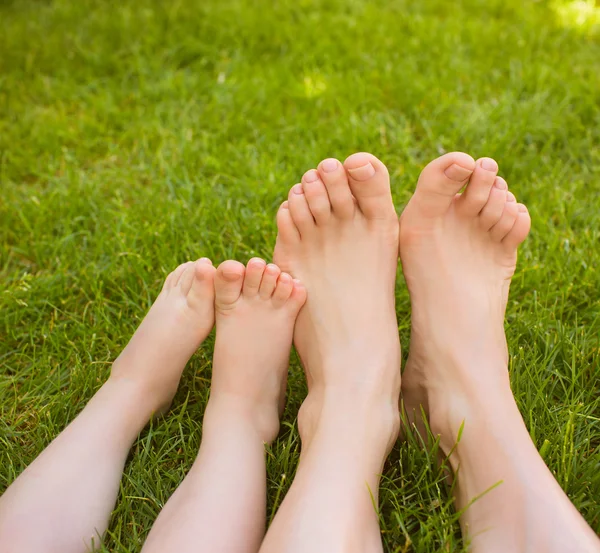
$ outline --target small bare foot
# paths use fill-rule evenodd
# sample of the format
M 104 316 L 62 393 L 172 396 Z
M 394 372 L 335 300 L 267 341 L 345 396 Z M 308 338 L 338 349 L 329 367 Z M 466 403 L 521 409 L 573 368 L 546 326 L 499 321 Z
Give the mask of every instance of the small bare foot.
M 299 413 L 299 429 L 303 442 L 304 453 L 318 425 L 331 413 L 339 418 L 352 416 L 374 415 L 371 434 L 378 434 L 385 450 L 397 437 L 397 406 L 400 382 L 400 354 L 394 295 L 397 259 L 398 225 L 391 194 L 387 168 L 371 154 L 359 153 L 349 157 L 343 164 L 333 158 L 325 160 L 304 175 L 301 183 L 292 187 L 287 201 L 282 204 L 277 214 L 278 232 L 274 258 L 281 268 L 302 281 L 308 292 L 308 299 L 297 320 L 294 341 L 307 376 L 309 393 Z
M 213 363 L 213 373 L 208 411 L 217 404 L 244 413 L 246 419 L 253 420 L 262 440 L 268 444 L 276 438 L 279 428 L 279 418 L 284 405 L 286 380 L 294 327 L 298 313 L 306 300 L 306 291 L 302 284 L 272 264 L 267 265 L 262 259 L 254 258 L 248 262 L 247 267 L 237 261 L 226 261 L 218 267 L 215 279 L 216 340 Z
M 465 153 L 449 153 L 431 162 L 422 172 L 414 195 L 401 216 L 400 225 L 400 256 L 412 303 L 412 328 L 409 358 L 402 380 L 402 393 L 408 415 L 420 426 L 420 405 L 429 413 L 429 422 L 434 433 L 441 434 L 442 449 L 448 453 L 466 416 L 477 409 L 476 403 L 502 394 L 510 395 L 507 366 L 508 355 L 504 330 L 504 317 L 510 282 L 516 267 L 517 249 L 530 230 L 530 219 L 526 206 L 517 203 L 503 178 L 497 176 L 498 166 L 494 160 L 485 157 L 476 162 Z M 465 193 L 457 194 L 466 185 Z
M 122 382 L 135 386 L 141 393 L 149 414 L 166 410 L 174 397 L 183 371 L 189 359 L 213 328 L 214 322 L 214 279 L 215 269 L 209 259 L 203 258 L 195 262 L 188 262 L 181 265 L 168 275 L 161 292 L 125 349 L 113 364 L 110 380 L 115 383 Z

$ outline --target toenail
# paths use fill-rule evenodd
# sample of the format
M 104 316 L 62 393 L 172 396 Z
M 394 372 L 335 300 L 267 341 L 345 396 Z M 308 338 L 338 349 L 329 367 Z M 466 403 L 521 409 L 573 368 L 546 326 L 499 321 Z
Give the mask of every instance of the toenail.
M 500 190 L 507 190 L 508 186 L 505 180 L 499 177 L 497 177 L 494 183 L 494 187 Z
M 303 188 L 301 184 L 297 184 L 292 187 L 292 191 L 294 194 L 301 195 L 303 194 Z
M 508 192 L 507 199 L 507 201 L 512 202 L 516 202 L 516 197 L 510 192 Z
M 258 267 L 265 265 L 265 261 L 259 258 L 254 258 L 250 260 L 248 264 L 253 266 Z
M 212 265 L 212 261 L 208 258 L 207 257 L 203 257 L 198 260 L 199 263 L 207 263 Z
M 277 266 L 273 264 L 268 264 L 266 268 L 266 271 L 270 273 L 275 273 L 277 270 Z
M 453 164 L 444 171 L 445 176 L 450 179 L 457 182 L 463 182 L 474 172 L 470 169 L 468 169 L 457 164 Z
M 222 275 L 225 280 L 232 282 L 236 281 L 242 278 L 242 273 L 235 271 L 223 271 Z
M 281 209 L 289 209 L 289 205 L 287 200 L 285 201 L 281 204 Z
M 303 287 L 303 286 L 302 282 L 298 279 L 293 279 L 293 282 L 296 287 Z
M 318 174 L 315 170 L 311 170 L 304 175 L 304 181 L 308 183 L 314 182 L 318 180 Z
M 483 158 L 481 162 L 481 167 L 485 170 L 494 172 L 498 170 L 498 166 L 495 160 L 494 160 L 490 158 Z
M 338 166 L 338 162 L 336 159 L 331 158 L 324 160 L 321 164 L 321 168 L 322 168 L 324 172 L 332 172 L 336 170 Z
M 280 275 L 279 280 L 281 282 L 285 284 L 289 283 L 291 279 L 292 278 L 288 275 L 284 273 Z
M 352 169 L 348 169 L 348 171 L 352 177 L 356 180 L 362 181 L 370 178 L 374 175 L 376 171 L 372 164 L 369 162 L 363 166 L 356 168 Z
M 526 213 L 528 211 L 526 206 L 522 204 L 519 204 L 519 211 L 523 213 Z

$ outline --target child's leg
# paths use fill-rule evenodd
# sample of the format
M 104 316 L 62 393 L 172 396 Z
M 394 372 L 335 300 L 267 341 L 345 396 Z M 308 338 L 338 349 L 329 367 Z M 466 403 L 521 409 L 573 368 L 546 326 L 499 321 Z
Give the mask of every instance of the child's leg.
M 207 259 L 182 265 L 169 275 L 161 293 L 126 348 L 113 365 L 111 376 L 79 415 L 10 486 L 0 500 L 0 551 L 14 553 L 38 551 L 46 553 L 76 553 L 89 551 L 100 542 L 116 499 L 123 466 L 132 443 L 153 414 L 168 407 L 176 391 L 181 374 L 188 360 L 213 327 L 214 318 L 214 269 Z
M 217 329 L 210 400 L 204 417 L 202 443 L 199 454 L 190 472 L 160 514 L 143 549 L 144 553 L 171 551 L 219 553 L 256 553 L 265 533 L 266 491 L 264 443 L 272 441 L 278 433 L 280 410 L 283 404 L 289 356 L 296 317 L 306 298 L 305 290 L 274 265 L 265 266 L 264 260 L 252 259 L 245 270 L 241 263 L 227 261 L 220 266 L 215 277 Z

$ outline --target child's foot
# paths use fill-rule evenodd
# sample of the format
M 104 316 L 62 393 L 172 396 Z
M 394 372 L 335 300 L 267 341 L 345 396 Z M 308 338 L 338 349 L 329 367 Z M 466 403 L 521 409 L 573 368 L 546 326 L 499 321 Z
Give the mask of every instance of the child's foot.
M 308 292 L 308 299 L 297 320 L 294 341 L 306 372 L 309 393 L 299 413 L 299 428 L 305 450 L 322 419 L 329 413 L 334 417 L 359 417 L 365 426 L 371 422 L 370 431 L 386 449 L 395 441 L 397 432 L 397 409 L 400 381 L 400 352 L 396 318 L 394 292 L 397 261 L 398 225 L 391 194 L 387 168 L 371 154 L 359 153 L 349 157 L 343 164 L 333 158 L 325 160 L 304 175 L 301 183 L 292 187 L 287 201 L 282 204 L 277 215 L 278 233 L 274 257 L 279 266 L 303 282 Z
M 229 410 L 237 410 L 256 422 L 257 431 L 264 442 L 269 443 L 276 438 L 279 428 L 279 419 L 284 404 L 286 380 L 294 327 L 298 313 L 306 300 L 306 291 L 302 284 L 272 264 L 267 265 L 262 259 L 254 258 L 248 262 L 247 267 L 236 261 L 226 261 L 218 267 L 215 279 L 216 340 L 214 353 L 210 405 L 227 404 Z
M 149 414 L 166 410 L 174 397 L 183 371 L 189 359 L 210 332 L 214 324 L 214 279 L 215 269 L 209 259 L 203 258 L 195 262 L 188 262 L 177 267 L 166 279 L 161 292 L 125 349 L 113 364 L 110 381 L 131 383 L 139 390 Z
M 505 181 L 497 176 L 498 166 L 494 160 L 485 158 L 475 161 L 464 153 L 451 153 L 434 160 L 422 171 L 415 193 L 400 218 L 400 256 L 412 303 L 412 326 L 410 355 L 402 380 L 402 393 L 409 418 L 419 424 L 420 405 L 429 413 L 429 422 L 434 434 L 441 434 L 441 444 L 446 453 L 454 445 L 460 426 L 469 413 L 476 411 L 481 403 L 510 393 L 507 368 L 508 355 L 504 331 L 504 317 L 510 282 L 516 267 L 517 249 L 530 230 L 530 217 L 525 206 L 516 202 Z M 457 194 L 466 183 L 464 194 Z

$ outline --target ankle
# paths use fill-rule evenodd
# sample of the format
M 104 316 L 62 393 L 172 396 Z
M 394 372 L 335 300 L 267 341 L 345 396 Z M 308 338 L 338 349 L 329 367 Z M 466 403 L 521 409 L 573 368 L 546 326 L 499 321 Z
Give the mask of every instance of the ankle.
M 205 413 L 203 427 L 209 426 L 216 429 L 234 425 L 244 426 L 251 432 L 255 433 L 262 442 L 269 444 L 276 438 L 279 432 L 280 424 L 278 406 L 276 405 L 258 403 L 245 398 L 228 394 L 211 394 Z
M 329 434 L 355 441 L 365 447 L 374 447 L 384 450 L 386 457 L 393 446 L 399 434 L 400 420 L 397 398 L 372 397 L 352 390 L 313 388 L 301 406 L 298 416 L 299 433 L 304 446 L 308 445 L 317 433 Z

